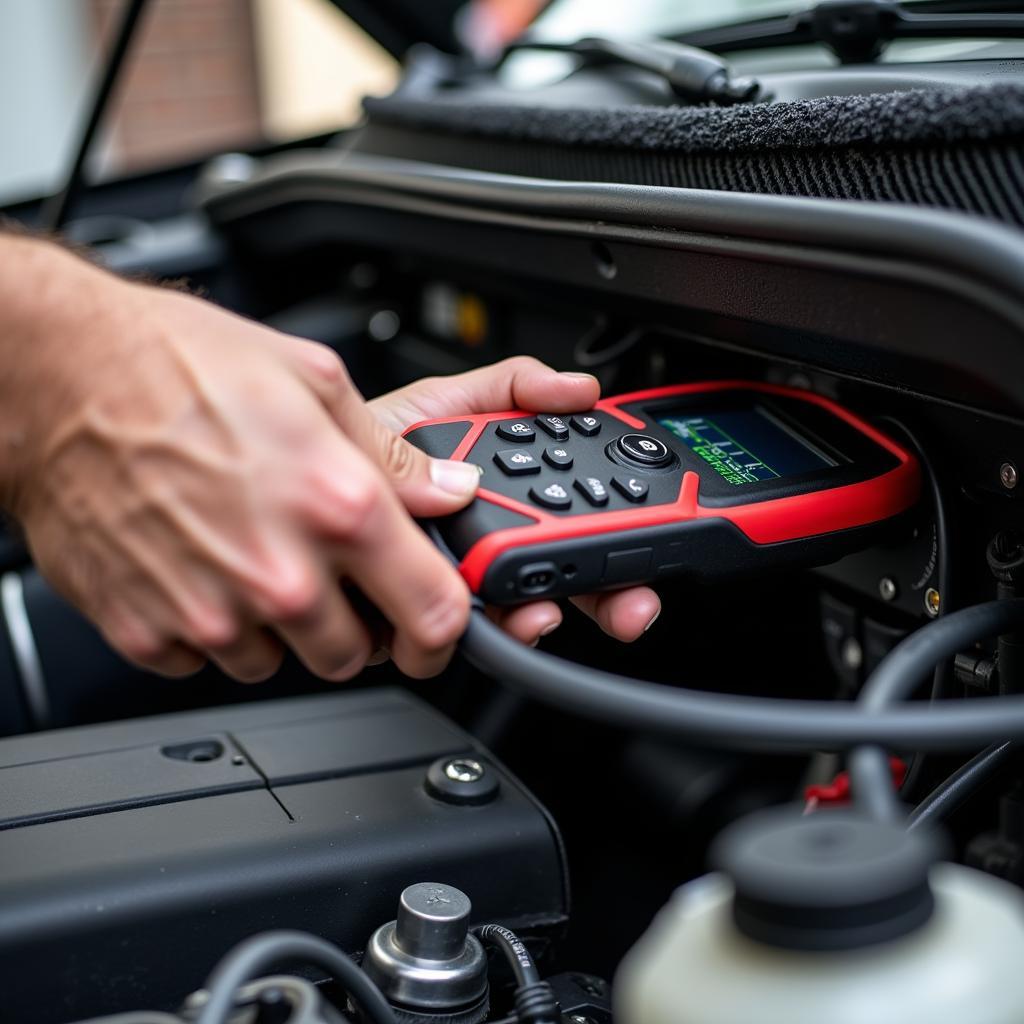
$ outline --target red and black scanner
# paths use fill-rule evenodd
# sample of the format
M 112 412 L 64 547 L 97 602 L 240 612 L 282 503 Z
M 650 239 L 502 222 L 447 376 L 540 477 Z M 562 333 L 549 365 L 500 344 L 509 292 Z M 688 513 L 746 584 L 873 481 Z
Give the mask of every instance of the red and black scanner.
M 727 578 L 775 567 L 822 565 L 871 543 L 878 530 L 915 505 L 920 489 L 920 466 L 912 453 L 836 402 L 806 391 L 761 382 L 713 381 L 640 391 L 600 400 L 592 411 L 564 415 L 515 411 L 420 422 L 406 431 L 405 438 L 432 456 L 473 462 L 482 473 L 479 495 L 466 509 L 434 524 L 436 536 L 457 560 L 470 589 L 491 604 L 513 604 L 541 597 L 561 597 L 681 575 L 707 580 Z

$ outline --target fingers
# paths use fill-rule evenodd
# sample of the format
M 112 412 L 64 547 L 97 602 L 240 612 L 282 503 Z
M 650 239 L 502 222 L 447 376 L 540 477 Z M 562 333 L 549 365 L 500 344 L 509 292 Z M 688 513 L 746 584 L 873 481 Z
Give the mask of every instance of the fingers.
M 539 601 L 514 608 L 489 610 L 490 617 L 506 632 L 523 643 L 533 646 L 543 637 L 551 633 L 561 624 L 563 616 L 560 607 L 553 601 Z
M 130 661 L 146 671 L 169 678 L 184 678 L 197 674 L 206 664 L 206 659 L 194 651 L 180 644 L 171 644 L 153 656 L 141 657 L 132 657 L 119 650 Z
M 465 629 L 469 613 L 469 595 L 467 587 L 455 570 L 398 506 L 383 508 L 378 522 L 368 528 L 360 545 L 351 549 L 348 561 L 353 580 L 392 625 L 394 634 L 389 644 L 392 659 L 403 672 L 414 678 L 427 678 L 440 672 L 451 658 L 455 643 Z
M 327 551 L 337 568 L 386 619 L 395 632 L 388 645 L 394 661 L 403 672 L 418 679 L 436 674 L 445 666 L 468 620 L 469 594 L 463 579 L 410 517 L 385 478 L 340 434 L 333 440 L 333 452 L 319 462 L 344 468 L 344 475 L 324 473 L 316 479 L 320 497 L 314 498 L 306 514 L 318 517 L 318 527 L 329 544 Z
M 100 624 L 101 631 L 107 643 L 125 659 L 143 669 L 166 677 L 179 678 L 190 676 L 201 670 L 206 663 L 206 659 L 194 650 L 180 643 L 168 641 L 132 608 L 124 603 L 117 603 L 106 612 Z
M 661 611 L 660 599 L 654 591 L 646 587 L 636 587 L 624 590 L 574 597 L 571 602 L 597 622 L 603 631 L 614 638 L 623 642 L 634 642 L 653 625 Z
M 419 420 L 471 413 L 497 412 L 518 408 L 535 411 L 568 412 L 591 408 L 600 396 L 600 384 L 590 373 L 559 372 L 532 357 L 518 356 L 469 372 L 442 378 L 427 378 L 370 402 L 369 407 L 391 430 L 400 431 Z
M 314 598 L 309 604 L 281 617 L 276 627 L 278 633 L 311 672 L 322 678 L 340 682 L 350 680 L 364 668 L 375 650 L 369 631 L 335 582 L 325 578 L 320 581 Z
M 351 381 L 343 364 L 333 351 L 322 345 L 285 339 L 289 344 L 288 357 L 300 375 L 313 389 L 346 436 L 381 469 L 411 514 L 418 517 L 433 517 L 447 515 L 465 506 L 475 495 L 480 480 L 476 467 L 457 461 L 432 459 L 408 442 L 373 414 Z
M 239 629 L 237 636 L 231 643 L 209 648 L 210 657 L 226 675 L 242 683 L 255 683 L 267 680 L 280 669 L 284 656 L 284 648 L 278 640 L 251 622 Z

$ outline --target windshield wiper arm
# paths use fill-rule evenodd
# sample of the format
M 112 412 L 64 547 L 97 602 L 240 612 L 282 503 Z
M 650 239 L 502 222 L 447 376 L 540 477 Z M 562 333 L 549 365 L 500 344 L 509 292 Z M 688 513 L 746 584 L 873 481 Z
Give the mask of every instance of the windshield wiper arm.
M 895 0 L 824 0 L 810 9 L 781 17 L 760 19 L 687 33 L 684 38 L 688 44 L 720 53 L 734 51 L 819 43 L 829 46 L 842 63 L 859 63 L 873 61 L 892 40 L 903 38 L 956 38 L 971 37 L 1012 38 L 1024 36 L 1024 13 L 963 12 L 955 13 L 911 12 Z
M 589 64 L 618 64 L 641 69 L 657 74 L 667 82 L 676 97 L 689 103 L 712 103 L 727 105 L 754 101 L 760 91 L 759 82 L 750 78 L 732 78 L 727 64 L 713 53 L 688 45 L 666 40 L 640 41 L 619 41 L 601 37 L 586 37 L 573 42 L 540 41 L 525 36 L 511 44 L 505 52 L 525 49 L 564 52 L 580 56 Z

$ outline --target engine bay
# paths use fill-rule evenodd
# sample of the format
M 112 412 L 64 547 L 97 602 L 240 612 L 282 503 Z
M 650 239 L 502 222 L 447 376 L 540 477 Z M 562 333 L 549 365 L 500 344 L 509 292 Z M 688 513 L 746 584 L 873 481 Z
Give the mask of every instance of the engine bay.
M 340 692 L 293 661 L 254 691 L 209 668 L 189 680 L 160 680 L 119 659 L 85 620 L 49 588 L 13 529 L 0 547 L 0 955 L 4 1019 L 36 1024 L 246 1021 L 256 1024 L 399 1020 L 406 1024 L 602 1024 L 715 1019 L 660 1015 L 675 965 L 715 946 L 720 928 L 668 948 L 674 892 L 684 885 L 754 942 L 823 959 L 859 949 L 847 932 L 875 928 L 865 945 L 894 950 L 939 907 L 973 899 L 982 951 L 1002 935 L 998 907 L 1024 884 L 1024 798 L 1017 702 L 1024 688 L 1019 597 L 1024 576 L 1024 253 L 1019 218 L 1020 60 L 962 63 L 760 71 L 768 101 L 754 107 L 675 106 L 660 81 L 585 65 L 538 101 L 494 72 L 418 57 L 395 96 L 369 103 L 363 126 L 318 144 L 259 155 L 223 154 L 190 171 L 187 206 L 95 251 L 116 272 L 187 280 L 225 308 L 337 351 L 365 397 L 518 356 L 598 377 L 603 396 L 661 395 L 702 382 L 745 382 L 776 399 L 769 411 L 780 439 L 802 399 L 845 410 L 920 468 L 919 489 L 877 530 L 790 560 L 771 536 L 757 566 L 701 533 L 685 557 L 717 571 L 600 576 L 604 585 L 656 578 L 663 612 L 635 643 L 622 645 L 573 615 L 535 651 L 503 649 L 480 621 L 440 678 L 414 682 L 388 663 L 368 669 Z M 700 456 L 727 501 L 731 485 L 789 478 L 771 467 L 772 451 L 832 487 L 855 480 L 849 442 L 808 419 L 795 453 L 759 425 L 762 458 L 723 467 L 724 445 Z M 673 500 L 715 415 L 754 416 L 744 404 L 651 410 L 621 402 L 680 465 L 662 502 Z M 868 852 L 826 834 L 813 857 L 797 834 L 858 813 L 872 780 L 885 791 Z M 607 558 L 525 555 L 509 572 L 535 595 L 549 564 L 560 574 L 556 598 L 578 595 L 568 578 Z M 838 897 L 812 906 L 804 889 L 835 841 Z M 486 438 L 484 487 L 503 483 L 502 452 L 518 440 Z M 744 701 L 798 724 L 748 729 Z M 82 198 L 95 215 L 124 201 L 107 186 Z M 765 981 L 764 1022 L 790 1019 L 775 990 Z M 893 729 L 873 743 L 858 714 Z M 999 997 L 1013 1014 L 1024 999 L 1010 984 Z M 617 483 L 611 507 L 621 513 L 635 502 Z M 1007 733 L 996 730 L 989 700 L 1006 709 Z M 883 847 L 889 860 L 872 875 L 863 866 Z M 937 974 L 950 950 L 936 946 L 927 960 Z M 927 848 L 917 818 L 944 837 Z M 728 874 L 739 897 L 706 884 Z M 565 429 L 580 466 L 583 436 Z M 908 830 L 886 801 L 911 809 Z M 978 893 L 950 872 L 970 868 Z M 739 125 L 749 136 L 715 149 Z

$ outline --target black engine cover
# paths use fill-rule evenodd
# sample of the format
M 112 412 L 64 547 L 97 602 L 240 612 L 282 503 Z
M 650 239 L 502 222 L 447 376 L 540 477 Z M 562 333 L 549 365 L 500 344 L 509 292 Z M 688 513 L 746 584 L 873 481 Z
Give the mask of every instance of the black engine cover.
M 0 740 L 0 1016 L 24 1024 L 52 1024 L 127 1009 L 176 1007 L 231 945 L 254 932 L 276 927 L 310 930 L 357 954 L 376 926 L 393 917 L 399 893 L 410 882 L 436 880 L 452 884 L 471 894 L 475 923 L 497 920 L 536 938 L 551 934 L 567 920 L 567 888 L 560 839 L 548 815 L 523 787 L 447 720 L 400 690 L 374 690 L 340 695 L 269 702 Z M 452 803 L 432 796 L 424 786 L 428 767 L 440 757 L 471 753 L 501 780 L 495 796 L 483 803 Z

